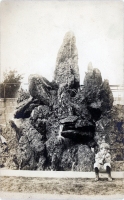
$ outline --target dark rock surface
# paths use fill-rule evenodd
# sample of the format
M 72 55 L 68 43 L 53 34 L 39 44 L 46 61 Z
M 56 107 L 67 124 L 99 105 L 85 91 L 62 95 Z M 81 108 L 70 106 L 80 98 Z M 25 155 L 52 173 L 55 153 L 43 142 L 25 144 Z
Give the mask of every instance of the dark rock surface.
M 48 165 L 48 169 L 56 170 L 60 170 L 60 164 L 61 158 L 64 148 L 65 145 L 64 142 L 60 141 L 59 138 L 55 137 L 51 137 L 47 140 L 46 145 L 47 153 Z
M 78 150 L 78 145 L 74 145 L 73 143 L 69 142 L 67 147 L 64 151 L 61 158 L 61 162 L 60 164 L 61 170 L 70 171 L 75 171 L 77 170 L 78 160 L 78 152 L 77 154 Z
M 80 145 L 78 149 L 78 163 L 77 170 L 80 171 L 93 171 L 94 158 L 94 154 L 91 150 L 87 145 Z
M 101 108 L 102 112 L 108 111 L 112 108 L 114 99 L 113 100 L 113 95 L 109 85 L 109 81 L 108 80 L 104 80 L 102 85 L 100 93 L 100 97 L 102 101 L 101 104 Z
M 51 94 L 50 95 L 50 90 L 52 90 L 56 88 L 56 85 L 54 83 L 50 83 L 47 79 L 39 75 L 35 74 L 34 75 L 30 75 L 29 78 L 29 91 L 31 96 L 35 99 L 39 99 L 43 105 L 49 105 L 49 101 Z
M 94 154 L 87 145 L 84 145 L 80 144 L 82 145 L 76 144 L 77 145 L 72 144 L 68 145 L 68 146 L 64 151 L 61 158 L 60 162 L 60 166 L 61 170 L 63 170 L 70 171 L 68 170 L 75 171 L 92 171 L 93 169 L 94 158 Z
M 32 97 L 30 97 L 30 98 L 23 101 L 19 103 L 15 111 L 14 116 L 14 117 L 18 119 L 21 118 L 29 118 L 31 113 L 33 109 L 39 105 L 40 105 L 40 101 L 39 101 L 36 99 L 32 99 Z
M 107 111 L 111 110 L 111 109 L 113 105 L 113 97 L 112 92 L 110 88 L 108 80 L 106 80 L 102 81 L 101 71 L 100 73 L 99 69 L 93 68 L 89 70 L 89 68 L 88 67 L 88 71 L 85 76 L 84 81 L 84 96 L 87 102 L 87 107 L 89 110 L 92 116 L 95 121 L 99 120 L 101 114 Z
M 34 154 L 29 144 L 29 142 L 26 136 L 22 136 L 19 141 L 19 145 L 17 149 L 17 160 L 19 165 L 19 169 L 35 169 L 36 165 L 35 167 L 35 163 Z

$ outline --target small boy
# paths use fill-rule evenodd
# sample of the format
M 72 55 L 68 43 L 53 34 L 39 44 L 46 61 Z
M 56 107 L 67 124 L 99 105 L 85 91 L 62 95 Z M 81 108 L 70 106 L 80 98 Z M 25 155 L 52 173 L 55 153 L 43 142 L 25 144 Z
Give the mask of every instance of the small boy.
M 100 171 L 105 171 L 105 169 L 108 175 L 108 181 L 112 181 L 111 174 L 111 156 L 109 152 L 110 147 L 109 146 L 108 144 L 104 142 L 104 144 L 103 142 L 100 146 L 100 150 L 95 156 L 95 161 L 94 165 L 95 173 L 96 176 L 95 181 L 98 181 L 99 179 L 99 171 L 102 170 Z

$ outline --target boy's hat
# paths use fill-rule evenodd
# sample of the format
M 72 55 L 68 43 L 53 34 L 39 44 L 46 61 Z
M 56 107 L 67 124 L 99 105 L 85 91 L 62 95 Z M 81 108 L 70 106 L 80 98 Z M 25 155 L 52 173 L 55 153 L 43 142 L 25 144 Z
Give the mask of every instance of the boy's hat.
M 102 148 L 110 149 L 110 145 L 104 142 L 104 144 L 103 142 L 100 146 L 100 150 Z

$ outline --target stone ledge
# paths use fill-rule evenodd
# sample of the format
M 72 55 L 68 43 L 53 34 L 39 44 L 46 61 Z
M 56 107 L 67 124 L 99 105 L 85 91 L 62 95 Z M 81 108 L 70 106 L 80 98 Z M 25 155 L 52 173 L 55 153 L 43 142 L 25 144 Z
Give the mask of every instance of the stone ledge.
M 10 176 L 27 177 L 32 177 L 49 178 L 95 178 L 95 173 L 93 172 L 82 172 L 66 171 L 38 171 L 22 170 L 11 170 L 1 169 L 0 172 L 0 176 Z M 114 171 L 111 174 L 113 179 L 114 178 L 124 178 L 124 171 L 114 172 L 116 171 Z M 100 178 L 107 178 L 107 174 L 105 173 L 100 173 Z

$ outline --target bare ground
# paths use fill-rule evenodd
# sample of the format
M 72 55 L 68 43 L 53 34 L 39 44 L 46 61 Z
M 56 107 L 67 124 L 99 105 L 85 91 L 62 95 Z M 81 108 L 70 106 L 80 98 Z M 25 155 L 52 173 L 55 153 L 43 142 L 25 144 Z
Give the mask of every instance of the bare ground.
M 111 182 L 108 182 L 106 178 L 102 178 L 99 182 L 95 182 L 94 179 L 68 178 L 56 178 L 58 179 L 52 178 L 41 178 L 21 177 L 1 177 L 1 191 L 4 192 L 10 192 L 31 193 L 50 194 L 59 194 L 66 195 L 64 194 L 75 195 L 123 195 L 124 193 L 124 183 L 123 179 L 115 179 Z

